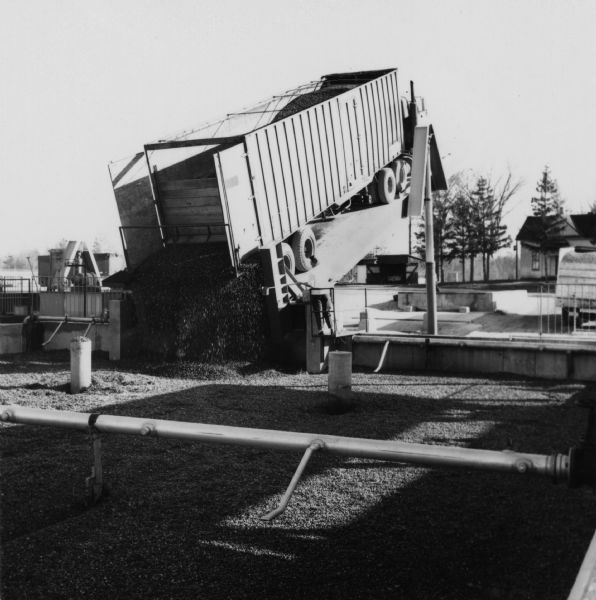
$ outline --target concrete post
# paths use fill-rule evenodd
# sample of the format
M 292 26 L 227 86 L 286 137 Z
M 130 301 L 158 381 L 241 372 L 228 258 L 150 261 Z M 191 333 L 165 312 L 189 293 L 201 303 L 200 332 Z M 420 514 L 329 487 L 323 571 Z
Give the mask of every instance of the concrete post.
M 92 344 L 90 339 L 81 336 L 73 339 L 70 344 L 71 389 L 71 393 L 80 393 L 91 386 L 91 356 Z
M 352 358 L 352 353 L 344 351 L 333 351 L 329 353 L 328 391 L 328 392 L 333 395 L 343 399 L 348 399 L 351 395 Z
M 109 340 L 108 344 L 109 360 L 120 360 L 121 356 L 121 336 L 122 332 L 121 313 L 121 300 L 109 300 L 109 321 L 108 332 Z

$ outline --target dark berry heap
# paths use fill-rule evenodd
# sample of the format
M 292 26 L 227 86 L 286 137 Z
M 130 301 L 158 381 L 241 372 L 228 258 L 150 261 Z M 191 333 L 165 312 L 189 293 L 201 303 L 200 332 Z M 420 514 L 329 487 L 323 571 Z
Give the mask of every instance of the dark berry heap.
M 265 355 L 266 322 L 261 291 L 262 281 L 260 265 L 253 263 L 242 266 L 237 278 L 231 265 L 227 249 L 196 245 L 170 245 L 146 260 L 135 272 L 131 287 L 141 334 L 141 353 L 158 358 L 212 361 L 251 359 L 257 360 Z

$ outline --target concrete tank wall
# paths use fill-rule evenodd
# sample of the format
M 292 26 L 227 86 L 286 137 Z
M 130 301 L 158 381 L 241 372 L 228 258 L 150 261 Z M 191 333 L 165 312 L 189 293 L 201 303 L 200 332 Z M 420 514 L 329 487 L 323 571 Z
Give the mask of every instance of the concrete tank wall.
M 547 344 L 500 340 L 472 340 L 460 338 L 448 338 L 368 336 L 354 336 L 352 342 L 353 362 L 356 367 L 373 369 L 377 367 L 386 341 L 390 343 L 382 369 L 389 371 L 401 371 L 423 370 L 454 373 L 510 374 L 547 379 L 589 381 L 596 381 L 596 344 Z

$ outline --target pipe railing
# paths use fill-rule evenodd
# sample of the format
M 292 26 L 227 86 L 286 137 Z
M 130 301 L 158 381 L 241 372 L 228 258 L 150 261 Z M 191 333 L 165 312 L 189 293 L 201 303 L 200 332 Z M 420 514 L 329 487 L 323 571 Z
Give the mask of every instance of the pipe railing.
M 269 520 L 283 511 L 313 451 L 317 450 L 336 455 L 391 461 L 405 464 L 445 468 L 461 468 L 546 476 L 557 482 L 572 480 L 572 453 L 545 455 L 507 451 L 498 451 L 373 439 L 264 429 L 259 429 L 144 418 L 30 408 L 16 405 L 0 405 L 0 420 L 4 422 L 26 424 L 57 426 L 89 432 L 93 435 L 104 433 L 115 433 L 191 440 L 210 443 L 231 444 L 253 447 L 304 452 L 303 458 L 278 508 L 262 518 Z M 102 468 L 97 455 L 99 450 L 95 449 L 93 476 Z M 93 494 L 96 499 L 102 493 L 96 489 Z

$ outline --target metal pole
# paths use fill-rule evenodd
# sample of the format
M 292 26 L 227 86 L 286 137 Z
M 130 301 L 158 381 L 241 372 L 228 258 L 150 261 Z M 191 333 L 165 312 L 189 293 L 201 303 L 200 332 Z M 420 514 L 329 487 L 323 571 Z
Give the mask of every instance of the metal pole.
M 496 451 L 362 438 L 226 426 L 154 419 L 48 410 L 9 405 L 0 405 L 0 421 L 15 423 L 58 426 L 87 431 L 91 418 L 96 431 L 100 433 L 116 433 L 192 440 L 213 443 L 233 444 L 272 449 L 304 451 L 315 442 L 321 442 L 330 454 L 383 460 L 434 467 L 454 467 L 526 474 L 534 473 L 551 477 L 557 481 L 568 480 L 569 462 L 567 455 L 558 454 L 548 455 L 529 454 L 506 451 Z
M 436 280 L 434 250 L 433 206 L 431 184 L 430 150 L 426 163 L 426 179 L 424 205 L 425 213 L 425 219 L 426 279 L 427 301 L 427 333 L 431 335 L 437 335 L 436 292 Z

